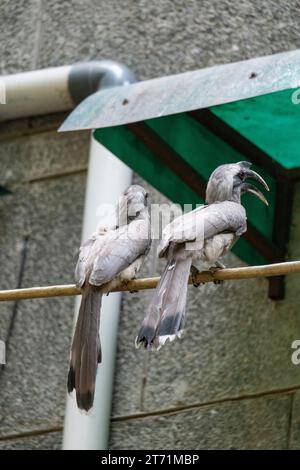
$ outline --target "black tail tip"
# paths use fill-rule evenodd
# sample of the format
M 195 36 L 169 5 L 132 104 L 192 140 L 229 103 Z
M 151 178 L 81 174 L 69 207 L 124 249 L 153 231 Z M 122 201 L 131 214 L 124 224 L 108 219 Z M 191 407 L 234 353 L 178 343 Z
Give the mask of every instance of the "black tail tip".
M 68 393 L 71 393 L 75 387 L 75 371 L 71 365 L 69 371 L 68 375 L 67 384 Z
M 81 393 L 80 391 L 76 390 L 76 399 L 78 408 L 87 412 L 93 407 L 94 397 L 94 390 L 88 390 L 87 392 Z M 70 393 L 76 388 L 75 385 L 75 371 L 74 369 L 71 365 L 69 370 L 67 384 L 68 393 Z
M 76 396 L 77 404 L 78 408 L 87 412 L 93 407 L 94 399 L 94 391 L 90 390 L 89 391 L 82 393 L 77 393 Z
M 150 349 L 153 343 L 149 342 L 147 338 L 143 337 L 142 338 L 138 337 L 137 337 L 135 341 L 135 345 L 136 349 L 139 349 L 141 345 L 142 347 L 143 345 L 144 349 Z
M 146 350 L 150 348 L 154 345 L 155 337 L 155 331 L 152 327 L 146 326 L 142 326 L 136 338 L 135 343 L 136 348 L 139 348 L 142 344 Z

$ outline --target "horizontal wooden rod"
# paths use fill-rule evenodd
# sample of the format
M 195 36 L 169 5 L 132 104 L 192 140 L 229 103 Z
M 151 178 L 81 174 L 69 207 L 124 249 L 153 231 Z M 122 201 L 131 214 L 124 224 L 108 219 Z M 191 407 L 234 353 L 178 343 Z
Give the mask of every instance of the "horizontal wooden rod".
M 300 272 L 300 261 L 288 262 L 266 265 L 225 269 L 219 270 L 215 272 L 202 272 L 197 275 L 194 280 L 198 283 L 204 283 L 216 281 L 231 280 L 238 280 L 262 277 L 269 277 L 286 275 Z M 73 284 L 68 285 L 63 285 L 27 288 L 0 291 L 0 301 L 9 301 L 38 298 L 79 295 L 81 294 L 81 290 Z M 155 288 L 159 280 L 158 276 L 153 278 L 145 278 L 133 280 L 124 285 L 117 286 L 112 292 L 121 291 L 137 291 Z M 104 285 L 102 288 L 103 292 L 107 292 Z M 189 284 L 193 282 L 190 277 Z

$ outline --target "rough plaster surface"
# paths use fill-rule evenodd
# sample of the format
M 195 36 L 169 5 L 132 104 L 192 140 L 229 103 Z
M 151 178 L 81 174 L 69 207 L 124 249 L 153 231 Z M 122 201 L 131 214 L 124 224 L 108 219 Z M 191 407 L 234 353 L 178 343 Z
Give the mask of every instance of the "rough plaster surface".
M 292 411 L 291 415 L 292 419 L 292 425 L 290 431 L 290 433 L 289 448 L 293 450 L 300 450 L 300 395 L 299 390 L 294 396 L 292 404 Z
M 27 432 L 31 430 L 61 424 L 64 413 L 66 390 L 66 378 L 68 362 L 68 350 L 70 343 L 73 320 L 74 297 L 41 299 L 19 302 L 17 315 L 7 354 L 7 365 L 1 377 L 0 410 L 0 435 L 18 432 Z M 85 175 L 77 175 L 72 177 L 20 187 L 15 191 L 14 195 L 0 200 L 3 227 L 5 234 L 1 238 L 2 246 L 1 255 L 5 249 L 5 262 L 1 263 L 1 277 L 5 277 L 6 273 L 14 272 L 20 263 L 20 254 L 18 248 L 22 235 L 25 231 L 30 233 L 29 248 L 24 277 L 23 286 L 50 285 L 70 282 L 76 257 L 76 248 L 79 244 L 81 216 Z M 13 303 L 0 305 L 0 326 L 1 336 L 7 331 L 8 319 L 12 312 Z M 4 325 L 2 326 L 2 305 L 5 305 L 4 316 Z
M 15 184 L 26 183 L 35 180 L 43 179 L 52 177 L 53 178 L 65 173 L 74 173 L 86 169 L 88 164 L 88 155 L 89 133 L 60 134 L 59 137 L 56 132 L 49 132 L 31 136 L 21 137 L 11 140 L 1 142 L 0 147 L 0 180 L 2 185 L 13 190 Z
M 110 449 L 145 449 L 162 450 L 177 449 L 181 450 L 187 449 L 285 449 L 287 445 L 288 417 L 291 399 L 289 395 L 278 398 L 265 398 L 220 404 L 199 409 L 195 409 L 162 416 L 154 416 L 121 422 L 113 422 L 112 427 Z
M 62 443 L 62 432 L 51 432 L 35 436 L 21 437 L 16 439 L 12 439 L 0 441 L 0 450 L 60 450 Z
M 112 0 L 108 2 L 104 0 L 62 0 L 41 0 L 19 1 L 3 0 L 1 4 L 1 18 L 5 23 L 5 28 L 1 28 L 2 72 L 8 73 L 40 67 L 61 65 L 78 61 L 99 58 L 107 58 L 122 61 L 135 70 L 142 79 L 189 70 L 204 66 L 244 59 L 300 47 L 300 16 L 299 1 L 283 2 L 241 0 L 243 1 L 191 0 L 154 0 L 150 3 L 145 0 Z
M 1 272 L 0 277 L 1 288 L 11 288 L 16 286 L 21 259 L 20 247 L 25 234 L 29 234 L 28 254 L 22 286 L 47 285 L 72 282 L 78 247 L 80 243 L 86 172 L 84 171 L 57 178 L 38 179 L 53 173 L 63 173 L 67 167 L 71 170 L 87 163 L 87 140 L 60 139 L 51 134 L 1 143 L 2 178 L 12 184 L 13 194 L 0 199 L 0 238 L 1 242 L 0 255 Z M 64 413 L 66 391 L 65 386 L 68 361 L 68 351 L 70 343 L 73 320 L 74 298 L 64 298 L 42 299 L 19 302 L 17 315 L 7 352 L 7 366 L 0 376 L 1 389 L 0 396 L 0 435 L 29 432 L 61 425 Z M 5 339 L 12 314 L 13 302 L 0 304 L 0 339 Z
M 196 0 L 135 0 L 113 1 L 2 0 L 0 6 L 0 73 L 11 73 L 43 67 L 67 64 L 82 60 L 107 58 L 125 62 L 142 79 L 190 70 L 205 66 L 249 58 L 300 47 L 300 1 L 279 2 Z M 203 286 L 197 290 L 190 288 L 185 336 L 182 340 L 166 347 L 158 355 L 135 350 L 133 342 L 151 293 L 124 295 L 119 336 L 115 379 L 113 416 L 125 416 L 143 411 L 157 411 L 245 394 L 268 393 L 274 389 L 300 385 L 298 368 L 290 364 L 290 343 L 300 337 L 299 312 L 299 275 L 288 279 L 286 301 L 275 304 L 267 299 L 267 281 L 228 282 L 221 286 Z M 20 260 L 19 245 L 24 232 L 32 232 L 24 285 L 70 282 L 80 239 L 85 178 L 84 168 L 87 162 L 88 136 L 84 134 L 65 136 L 46 133 L 30 137 L 2 139 L 0 147 L 0 182 L 10 184 L 15 195 L 0 199 L 0 288 L 9 288 L 16 285 Z M 0 381 L 0 436 L 61 425 L 65 402 L 65 379 L 72 322 L 73 299 L 52 299 L 21 302 L 11 342 L 10 359 Z M 218 404 L 214 407 L 125 422 L 115 421 L 112 426 L 111 448 L 183 448 L 187 446 L 199 448 L 286 448 L 289 441 L 295 449 L 300 446 L 298 394 L 293 401 L 287 396 Z M 55 434 L 42 437 L 1 442 L 2 447 L 35 448 L 39 445 L 54 449 L 58 446 Z M 290 248 L 290 258 L 300 258 L 299 227 L 300 192 L 297 188 Z M 12 304 L 0 304 L 0 334 L 7 332 Z M 142 274 L 161 273 L 162 264 L 157 264 L 152 253 Z M 236 256 L 228 255 L 227 265 L 241 265 Z M 160 201 L 162 196 L 150 190 L 152 201 Z M 75 173 L 60 178 L 54 176 L 60 174 Z M 51 174 L 53 179 L 41 180 Z

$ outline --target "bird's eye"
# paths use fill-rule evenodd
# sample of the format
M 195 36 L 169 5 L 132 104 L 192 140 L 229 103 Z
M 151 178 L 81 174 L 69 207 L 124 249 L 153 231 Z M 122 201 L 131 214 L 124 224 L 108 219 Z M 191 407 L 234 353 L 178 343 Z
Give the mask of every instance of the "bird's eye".
M 131 221 L 135 220 L 137 216 L 138 217 L 140 215 L 140 211 L 138 211 L 133 215 L 128 215 L 128 220 Z
M 238 177 L 243 181 L 245 177 L 245 172 L 244 171 L 240 171 L 238 174 Z
M 145 197 L 147 200 L 148 196 L 148 193 L 145 193 Z

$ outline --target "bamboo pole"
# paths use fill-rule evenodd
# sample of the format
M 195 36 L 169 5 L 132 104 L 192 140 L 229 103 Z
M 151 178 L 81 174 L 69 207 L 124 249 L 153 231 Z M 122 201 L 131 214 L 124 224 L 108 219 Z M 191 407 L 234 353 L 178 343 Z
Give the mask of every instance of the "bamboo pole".
M 238 280 L 262 277 L 269 277 L 285 275 L 300 272 L 300 261 L 293 261 L 291 262 L 279 263 L 275 264 L 256 266 L 225 269 L 219 270 L 215 272 L 202 272 L 197 275 L 195 279 L 196 283 L 202 283 L 227 280 Z M 10 290 L 4 290 L 0 291 L 0 301 L 9 301 L 38 298 L 46 298 L 51 297 L 81 295 L 81 290 L 75 284 L 63 285 L 26 288 Z M 120 291 L 137 291 L 155 288 L 159 280 L 158 276 L 153 278 L 145 278 L 133 280 L 124 285 L 120 285 L 111 292 Z M 104 286 L 102 291 L 107 292 Z M 188 284 L 192 283 L 191 277 Z

